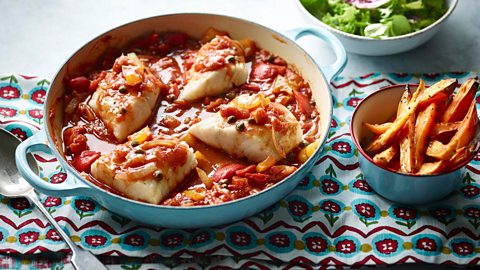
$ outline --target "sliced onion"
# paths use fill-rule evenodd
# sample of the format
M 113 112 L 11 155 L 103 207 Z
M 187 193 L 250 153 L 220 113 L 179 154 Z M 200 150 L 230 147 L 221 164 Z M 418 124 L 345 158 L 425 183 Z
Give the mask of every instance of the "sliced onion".
M 129 168 L 121 170 L 117 172 L 115 178 L 119 180 L 127 180 L 127 181 L 144 179 L 145 177 L 150 176 L 157 170 L 157 166 L 152 162 L 150 162 L 143 166 L 134 168 Z

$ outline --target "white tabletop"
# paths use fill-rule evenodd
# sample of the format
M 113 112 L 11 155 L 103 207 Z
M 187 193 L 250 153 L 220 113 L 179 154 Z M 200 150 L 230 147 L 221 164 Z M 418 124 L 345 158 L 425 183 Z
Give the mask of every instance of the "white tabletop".
M 120 1 L 76 0 L 53 1 L 49 0 L 35 1 L 18 1 L 0 0 L 0 73 L 19 73 L 44 76 L 50 79 L 68 57 L 90 39 L 118 25 L 138 19 L 163 14 L 185 12 L 205 12 L 229 15 L 254 21 L 277 30 L 289 29 L 305 25 L 308 21 L 297 9 L 294 0 L 169 0 Z M 480 9 L 480 0 L 459 0 L 458 6 L 448 21 L 436 36 L 424 45 L 410 52 L 387 57 L 370 57 L 348 54 L 349 61 L 342 75 L 347 76 L 360 75 L 371 72 L 432 72 L 480 70 L 480 21 L 477 14 Z M 447 267 L 429 266 L 416 266 L 398 266 L 390 269 L 448 269 Z

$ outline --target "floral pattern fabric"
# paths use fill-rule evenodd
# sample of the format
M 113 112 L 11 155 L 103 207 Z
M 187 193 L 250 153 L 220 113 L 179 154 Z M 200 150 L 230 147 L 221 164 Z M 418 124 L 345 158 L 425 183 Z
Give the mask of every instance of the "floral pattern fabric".
M 356 150 L 349 133 L 349 124 L 353 110 L 364 97 L 379 88 L 398 83 L 417 83 L 421 77 L 428 85 L 444 78 L 456 78 L 461 82 L 478 75 L 470 72 L 437 74 L 386 74 L 374 73 L 354 78 L 339 77 L 332 82 L 332 94 L 334 98 L 334 113 L 327 141 L 323 148 L 323 153 L 313 169 L 290 194 L 264 211 L 247 219 L 221 227 L 185 230 L 149 227 L 110 212 L 89 197 L 59 197 L 40 195 L 43 204 L 67 231 L 73 241 L 94 253 L 112 258 L 124 256 L 148 258 L 176 258 L 169 267 L 183 269 L 200 255 L 209 255 L 216 260 L 207 260 L 203 268 L 226 269 L 251 266 L 261 269 L 288 268 L 302 263 L 305 267 L 378 265 L 417 262 L 466 265 L 480 265 L 480 255 L 480 154 L 469 164 L 461 185 L 449 196 L 433 204 L 417 207 L 396 204 L 377 195 L 366 182 L 359 168 Z M 68 251 L 66 246 L 41 214 L 25 199 L 0 198 L 0 254 L 27 254 Z M 24 140 L 39 130 L 43 120 L 43 106 L 50 82 L 41 78 L 18 75 L 0 76 L 0 126 Z M 35 154 L 40 166 L 40 177 L 52 183 L 62 183 L 66 178 L 66 173 L 52 155 Z M 8 262 L 12 258 L 0 256 L 0 267 Z M 148 260 L 138 267 L 121 269 L 139 269 L 148 265 Z

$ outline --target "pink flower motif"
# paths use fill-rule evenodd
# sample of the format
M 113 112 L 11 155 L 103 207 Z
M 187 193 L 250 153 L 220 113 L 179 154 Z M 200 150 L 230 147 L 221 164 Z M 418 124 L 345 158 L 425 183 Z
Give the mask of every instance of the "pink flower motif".
M 351 98 L 347 101 L 347 105 L 354 108 L 360 103 L 362 99 L 357 97 L 353 97 Z
M 331 125 L 332 128 L 334 128 L 338 127 L 338 123 L 335 121 L 336 120 L 332 118 Z
M 340 187 L 339 187 L 338 183 L 330 179 L 326 179 L 322 181 L 322 189 L 324 193 L 329 194 L 333 194 L 338 192 Z
M 19 236 L 19 240 L 21 244 L 28 245 L 38 240 L 39 236 L 39 232 L 29 231 L 28 232 L 22 233 Z
M 79 200 L 75 200 L 75 207 L 79 210 L 83 212 L 89 212 L 94 210 L 96 205 L 95 204 L 93 201 L 84 199 L 77 199 Z
M 339 213 L 341 211 L 340 206 L 336 203 L 332 201 L 328 200 L 323 202 L 322 202 L 321 206 L 320 206 L 322 210 L 327 211 L 325 212 L 335 213 Z
M 56 230 L 54 229 L 50 229 L 46 234 L 46 239 L 50 239 L 49 240 L 57 242 L 58 241 L 62 241 L 61 237 L 60 236 Z
M 321 237 L 317 237 L 310 237 L 306 238 L 306 245 L 309 251 L 310 250 L 311 252 L 320 253 L 326 251 L 328 247 L 328 244 L 326 240 Z
M 452 246 L 455 253 L 462 256 L 467 256 L 473 253 L 474 251 L 474 247 L 471 243 L 465 242 L 461 242 L 459 243 L 453 243 Z
M 20 97 L 20 93 L 19 89 L 16 88 L 11 86 L 0 87 L 0 97 L 6 99 L 10 100 L 11 99 L 16 99 Z
M 452 211 L 450 209 L 442 207 L 438 207 L 440 208 L 433 209 L 430 213 L 433 217 L 438 218 L 446 217 L 452 214 Z
M 438 247 L 436 242 L 432 239 L 427 237 L 419 238 L 416 244 L 416 248 L 420 250 L 425 250 L 423 251 L 431 252 L 436 251 Z
M 375 243 L 376 248 L 380 253 L 385 254 L 391 254 L 396 252 L 398 248 L 398 243 L 396 240 L 390 239 L 385 239 Z
M 287 247 L 290 245 L 290 241 L 289 237 L 283 234 L 282 234 L 276 233 L 278 234 L 273 234 L 269 239 L 269 243 L 274 246 L 281 247 Z
M 20 197 L 21 198 L 14 198 L 10 199 L 10 203 L 12 207 L 13 208 L 20 211 L 24 210 L 28 208 L 31 206 L 28 200 L 24 198 Z
M 126 245 L 135 246 L 142 246 L 145 244 L 145 240 L 143 237 L 143 236 L 136 234 L 130 234 L 132 235 L 128 235 L 125 239 L 124 242 Z
M 43 204 L 46 208 L 58 206 L 60 205 L 62 201 L 61 198 L 50 196 L 48 196 L 45 200 Z
M 28 111 L 29 116 L 35 119 L 41 119 L 43 116 L 43 110 L 37 109 L 32 109 Z
M 107 238 L 103 236 L 98 235 L 94 235 L 92 236 L 86 236 L 85 238 L 85 242 L 89 245 L 93 247 L 97 247 L 105 245 Z
M 173 248 L 179 246 L 183 241 L 183 236 L 179 234 L 174 233 L 172 234 L 162 236 L 162 240 L 161 238 L 162 243 L 164 246 Z
M 360 180 L 356 180 L 353 184 L 353 188 L 354 187 L 365 192 L 372 192 L 372 190 L 368 183 L 364 180 L 362 179 L 358 179 Z
M 241 232 L 232 232 L 231 235 L 231 242 L 238 246 L 246 246 L 250 245 L 251 241 L 252 241 L 251 236 L 247 233 L 243 232 L 239 231 Z
M 16 136 L 18 138 L 23 141 L 27 139 L 27 135 L 25 131 L 24 131 L 20 128 L 13 128 L 13 129 L 9 131 Z
M 478 196 L 480 193 L 480 188 L 476 186 L 472 185 L 468 185 L 462 188 L 462 192 L 466 198 L 467 197 L 470 198 Z
M 16 115 L 17 114 L 17 110 L 5 107 L 0 107 L 0 115 L 2 115 L 6 117 L 12 117 Z
M 341 141 L 337 142 L 336 142 L 332 145 L 332 149 L 338 152 L 343 154 L 350 153 L 352 150 L 351 146 L 348 143 Z
M 42 89 L 38 89 L 40 90 L 36 90 L 31 96 L 31 99 L 37 103 L 40 104 L 44 104 L 46 94 L 46 90 Z
M 408 220 L 415 219 L 417 216 L 417 210 L 412 208 L 404 207 L 398 207 L 393 210 L 393 214 L 398 218 L 400 218 L 404 220 Z
M 375 209 L 371 204 L 365 203 L 362 203 L 355 205 L 355 208 L 358 213 L 359 214 L 364 217 L 366 218 L 370 218 L 375 217 Z
M 355 252 L 356 248 L 356 247 L 355 243 L 352 240 L 346 239 L 339 241 L 335 246 L 337 252 L 345 254 L 347 254 Z
M 308 213 L 308 205 L 304 202 L 297 200 L 293 200 L 288 202 L 288 207 L 291 213 L 295 216 L 300 217 Z
M 466 216 L 472 218 L 480 218 L 480 208 L 473 207 L 469 207 L 464 210 Z
M 50 182 L 54 184 L 58 184 L 62 183 L 66 180 L 67 176 L 67 174 L 63 172 L 60 172 L 55 174 L 50 177 Z

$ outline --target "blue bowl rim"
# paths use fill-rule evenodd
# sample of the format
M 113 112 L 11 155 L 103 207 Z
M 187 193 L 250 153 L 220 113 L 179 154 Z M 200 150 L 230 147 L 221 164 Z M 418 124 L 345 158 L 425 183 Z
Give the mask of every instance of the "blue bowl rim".
M 370 94 L 361 101 L 356 107 L 352 115 L 350 123 L 350 134 L 356 147 L 358 151 L 362 156 L 376 167 L 390 172 L 398 175 L 411 177 L 426 178 L 433 178 L 441 175 L 445 175 L 462 168 L 466 166 L 475 156 L 479 150 L 479 144 L 477 144 L 476 148 L 473 152 L 472 156 L 468 159 L 456 166 L 447 171 L 441 173 L 425 175 L 400 172 L 387 167 L 383 167 L 376 164 L 370 156 L 366 154 L 362 147 L 358 141 L 353 128 L 354 124 L 354 120 L 358 109 L 362 106 L 364 102 L 368 99 L 374 98 L 377 94 L 391 89 L 400 87 L 405 88 L 407 84 L 394 84 L 394 85 L 387 86 L 379 89 Z M 408 84 L 410 86 L 418 87 L 419 84 Z

